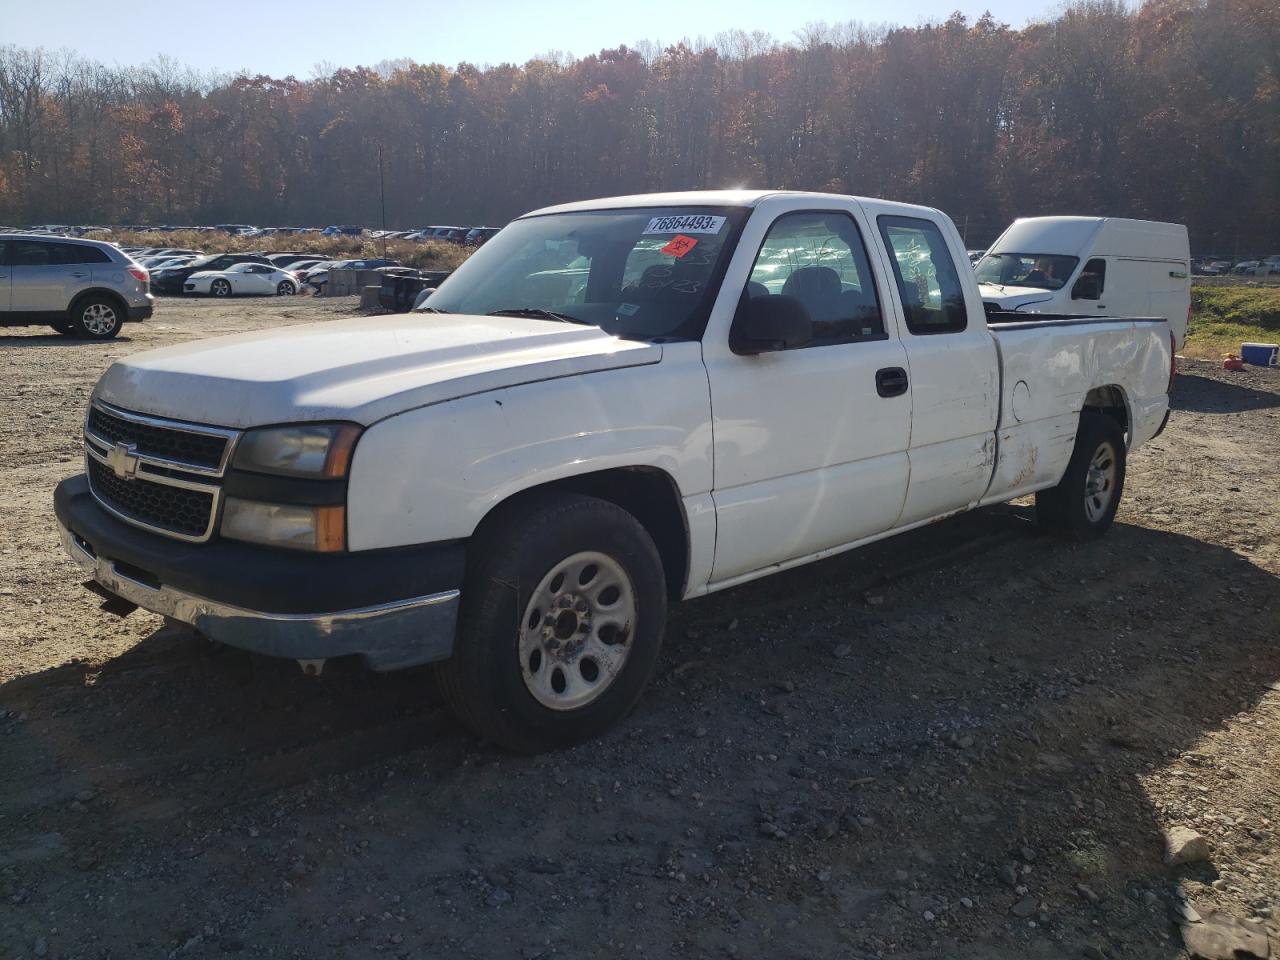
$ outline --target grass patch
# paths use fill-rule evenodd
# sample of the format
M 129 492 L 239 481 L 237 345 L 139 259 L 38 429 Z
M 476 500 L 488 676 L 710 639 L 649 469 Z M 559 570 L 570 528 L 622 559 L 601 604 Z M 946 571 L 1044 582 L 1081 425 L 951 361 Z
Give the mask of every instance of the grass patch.
M 1185 356 L 1217 359 L 1226 353 L 1238 353 L 1242 342 L 1250 341 L 1275 342 L 1280 339 L 1280 287 L 1246 286 L 1216 287 L 1192 285 L 1192 315 L 1184 351 Z
M 467 258 L 472 249 L 445 243 L 390 240 L 386 243 L 384 255 L 382 241 L 358 237 L 342 236 L 324 237 L 317 234 L 288 235 L 261 237 L 239 237 L 220 232 L 198 231 L 178 231 L 167 233 L 138 233 L 127 231 L 117 231 L 109 236 L 110 241 L 122 245 L 203 250 L 207 253 L 278 251 L 313 253 L 328 259 L 361 259 L 385 257 L 401 261 L 404 265 L 425 270 L 452 270 Z

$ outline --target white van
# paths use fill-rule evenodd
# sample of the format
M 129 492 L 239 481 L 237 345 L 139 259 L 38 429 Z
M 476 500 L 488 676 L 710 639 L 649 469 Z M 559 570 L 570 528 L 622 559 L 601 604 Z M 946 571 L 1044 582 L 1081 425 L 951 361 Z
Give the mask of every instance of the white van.
M 1058 216 L 1016 219 L 995 242 L 975 268 L 984 302 L 1003 311 L 1099 316 L 1145 316 L 1166 318 L 1179 346 L 1184 342 L 1190 308 L 1189 238 L 1185 225 L 1117 218 Z

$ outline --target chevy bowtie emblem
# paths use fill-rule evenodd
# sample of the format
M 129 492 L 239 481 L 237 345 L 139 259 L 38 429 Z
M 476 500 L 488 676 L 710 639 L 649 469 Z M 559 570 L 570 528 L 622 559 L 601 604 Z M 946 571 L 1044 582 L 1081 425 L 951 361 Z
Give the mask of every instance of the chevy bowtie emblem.
M 139 461 L 135 453 L 137 448 L 135 444 L 118 442 L 107 452 L 106 463 L 118 478 L 125 479 L 133 479 L 136 473 Z

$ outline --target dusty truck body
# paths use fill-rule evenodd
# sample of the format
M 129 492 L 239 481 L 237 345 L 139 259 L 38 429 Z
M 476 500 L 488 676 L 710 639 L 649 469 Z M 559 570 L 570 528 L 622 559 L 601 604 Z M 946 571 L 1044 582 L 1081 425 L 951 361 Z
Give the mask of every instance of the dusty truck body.
M 549 208 L 515 220 L 467 261 L 414 314 L 345 320 L 223 338 L 134 355 L 111 366 L 96 387 L 85 422 L 86 473 L 60 484 L 54 501 L 66 548 L 118 609 L 134 604 L 187 622 L 217 641 L 300 661 L 356 654 L 377 670 L 436 662 L 440 690 L 468 726 L 514 749 L 537 750 L 585 739 L 610 725 L 637 700 L 657 660 L 669 600 L 696 597 L 911 529 L 948 515 L 1035 492 L 1041 523 L 1075 540 L 1100 536 L 1111 523 L 1123 489 L 1125 456 L 1164 427 L 1172 362 L 1170 329 L 1164 319 L 987 315 L 954 224 L 937 210 L 846 196 L 734 191 L 624 197 Z

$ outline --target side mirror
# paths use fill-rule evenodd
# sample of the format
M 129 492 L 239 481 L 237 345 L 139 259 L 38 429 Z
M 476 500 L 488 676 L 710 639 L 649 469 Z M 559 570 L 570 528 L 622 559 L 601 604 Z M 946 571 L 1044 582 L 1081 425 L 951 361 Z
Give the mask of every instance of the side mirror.
M 802 347 L 813 340 L 813 324 L 807 309 L 802 302 L 793 297 L 770 295 L 744 299 L 740 304 L 731 332 L 730 346 L 735 354 L 750 355 Z
M 1100 299 L 1101 291 L 1100 277 L 1094 273 L 1083 273 L 1073 286 L 1071 294 L 1072 299 L 1078 299 L 1095 300 Z

